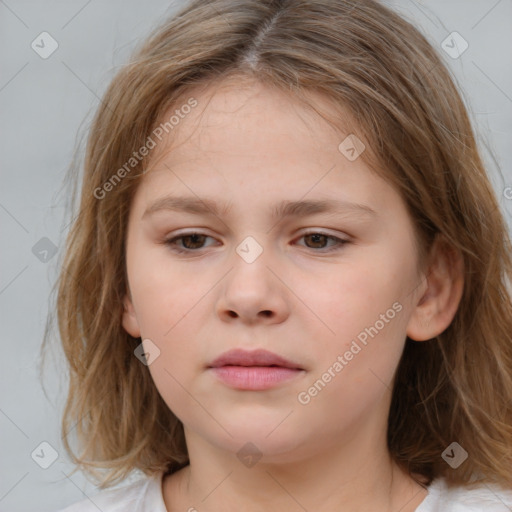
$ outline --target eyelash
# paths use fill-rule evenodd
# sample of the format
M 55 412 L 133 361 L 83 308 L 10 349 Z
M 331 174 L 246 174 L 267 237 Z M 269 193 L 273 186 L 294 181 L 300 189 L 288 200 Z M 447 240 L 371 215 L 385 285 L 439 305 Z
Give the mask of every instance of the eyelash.
M 214 238 L 203 233 L 197 232 L 187 232 L 181 234 L 178 236 L 163 241 L 163 243 L 171 248 L 171 250 L 177 253 L 182 254 L 189 254 L 195 252 L 197 252 L 201 249 L 181 249 L 176 245 L 176 241 L 192 236 L 196 235 L 200 236 L 204 236 L 208 238 Z M 347 240 L 341 239 L 337 237 L 321 232 L 317 231 L 310 231 L 302 234 L 301 238 L 312 235 L 320 235 L 337 242 L 336 245 L 327 250 L 323 249 L 314 252 L 330 253 L 334 251 L 339 250 L 346 244 L 351 243 Z

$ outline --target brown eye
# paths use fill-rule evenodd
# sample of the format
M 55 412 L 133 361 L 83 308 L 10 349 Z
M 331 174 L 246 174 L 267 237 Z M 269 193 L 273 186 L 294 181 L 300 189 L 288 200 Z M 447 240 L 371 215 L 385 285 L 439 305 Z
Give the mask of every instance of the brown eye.
M 337 237 L 323 233 L 319 232 L 310 232 L 305 234 L 301 237 L 309 241 L 306 242 L 306 246 L 311 249 L 324 249 L 323 252 L 329 252 L 335 250 L 348 243 L 348 240 L 343 240 Z M 329 247 L 325 245 L 329 240 L 334 241 L 334 244 Z
M 199 233 L 192 232 L 180 235 L 165 241 L 164 244 L 170 246 L 173 251 L 180 253 L 194 252 L 195 251 L 203 248 L 203 245 L 206 238 L 211 238 L 210 236 Z M 181 246 L 178 244 L 181 240 Z
M 203 244 L 204 243 L 205 235 L 198 234 L 194 234 L 190 235 L 182 236 L 181 238 L 186 249 L 197 249 L 202 247 L 197 247 Z
M 311 248 L 324 248 L 324 244 L 327 242 L 329 237 L 323 234 L 317 233 L 313 234 L 309 234 L 304 236 L 305 239 L 311 241 L 309 242 L 313 245 L 306 244 Z
M 185 233 L 164 241 L 164 244 L 170 247 L 174 252 L 181 253 L 188 253 L 199 252 L 199 250 L 204 248 L 206 239 L 213 238 L 207 235 L 195 232 Z M 320 252 L 327 253 L 339 249 L 350 241 L 344 240 L 334 236 L 319 232 L 312 232 L 304 234 L 301 238 L 307 239 L 306 246 L 308 249 L 317 250 L 316 252 Z M 329 241 L 334 242 L 329 246 L 327 245 Z

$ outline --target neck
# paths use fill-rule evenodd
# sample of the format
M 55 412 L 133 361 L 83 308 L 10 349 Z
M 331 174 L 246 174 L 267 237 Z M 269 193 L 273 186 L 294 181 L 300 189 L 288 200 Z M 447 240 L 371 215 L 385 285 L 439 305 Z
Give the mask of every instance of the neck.
M 412 512 L 428 493 L 391 460 L 386 450 L 378 450 L 382 440 L 376 440 L 363 446 L 352 442 L 349 446 L 328 448 L 301 459 L 285 462 L 258 462 L 250 468 L 242 464 L 236 455 L 208 444 L 204 439 L 187 432 L 187 442 L 191 464 L 174 475 L 173 485 L 164 485 L 164 497 L 167 503 L 180 503 L 176 510 L 200 510 L 206 512 L 222 510 L 227 512 L 243 510 L 249 512 L 255 511 L 312 510 L 327 512 L 343 510 L 354 512 L 369 510 Z

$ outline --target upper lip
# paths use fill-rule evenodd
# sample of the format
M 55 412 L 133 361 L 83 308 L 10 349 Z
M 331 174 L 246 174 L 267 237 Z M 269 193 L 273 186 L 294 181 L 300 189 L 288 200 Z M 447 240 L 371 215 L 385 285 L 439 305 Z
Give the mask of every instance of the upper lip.
M 223 353 L 207 366 L 210 368 L 215 368 L 229 365 L 236 366 L 277 366 L 296 369 L 302 369 L 299 365 L 267 350 L 259 349 L 251 351 L 240 349 L 234 349 Z

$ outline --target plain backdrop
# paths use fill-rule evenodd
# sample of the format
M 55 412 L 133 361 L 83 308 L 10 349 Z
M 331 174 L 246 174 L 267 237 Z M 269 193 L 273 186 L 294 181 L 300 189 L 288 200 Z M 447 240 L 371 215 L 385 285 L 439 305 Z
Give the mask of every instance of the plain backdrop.
M 49 305 L 49 294 L 57 275 L 60 252 L 67 232 L 65 218 L 66 194 L 62 192 L 62 183 L 79 135 L 85 131 L 108 83 L 117 69 L 124 64 L 135 44 L 181 5 L 181 1 L 88 0 L 0 0 L 0 152 L 1 156 L 0 221 L 2 234 L 0 276 L 1 344 L 0 397 L 0 512 L 52 511 L 96 493 L 98 489 L 79 472 L 68 476 L 73 468 L 62 447 L 60 424 L 67 384 L 61 356 L 50 357 L 45 379 L 46 395 L 38 376 L 39 353 Z M 401 0 L 388 3 L 417 25 L 441 53 L 455 75 L 471 114 L 494 187 L 510 228 L 512 204 L 512 160 L 512 0 Z M 443 51 L 442 43 L 455 30 L 468 44 L 467 50 L 455 59 Z M 59 46 L 49 57 L 42 59 L 41 52 L 51 50 L 52 43 Z

